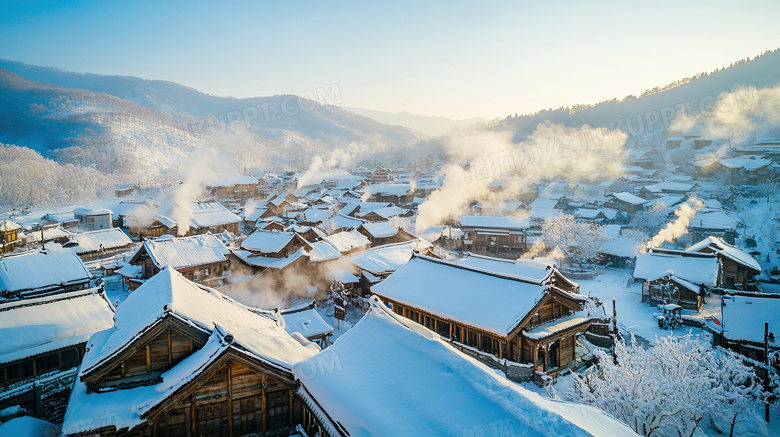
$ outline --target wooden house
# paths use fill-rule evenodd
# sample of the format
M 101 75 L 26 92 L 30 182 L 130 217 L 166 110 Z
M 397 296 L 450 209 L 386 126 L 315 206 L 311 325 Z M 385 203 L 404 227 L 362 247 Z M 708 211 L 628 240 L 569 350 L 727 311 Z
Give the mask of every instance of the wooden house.
M 578 285 L 568 280 L 552 266 L 537 272 L 537 277 L 526 277 L 498 270 L 515 271 L 514 262 L 512 267 L 485 268 L 445 261 L 415 254 L 411 260 L 385 279 L 372 287 L 371 291 L 395 312 L 416 322 L 452 341 L 494 357 L 529 366 L 528 379 L 546 374 L 554 376 L 576 359 L 576 334 L 586 331 L 594 319 L 581 312 L 587 297 L 580 294 Z M 501 262 L 482 259 L 477 262 L 493 266 Z M 534 271 L 522 267 L 521 271 Z
M 146 240 L 130 260 L 128 264 L 141 267 L 141 277 L 136 280 L 127 281 L 130 288 L 134 289 L 144 281 L 148 280 L 166 267 L 175 268 L 182 275 L 192 281 L 206 285 L 218 285 L 225 280 L 230 266 L 229 249 L 216 237 L 210 234 L 177 238 L 169 236 L 163 237 L 153 240 Z
M 78 227 L 85 231 L 90 231 L 110 228 L 113 226 L 112 221 L 112 211 L 105 208 L 90 208 L 85 207 L 81 208 L 76 208 L 73 212 L 75 219 L 78 220 Z
M 89 288 L 93 277 L 79 257 L 71 252 L 59 252 L 41 251 L 39 252 L 27 252 L 15 255 L 0 257 L 0 301 L 32 298 Z
M 358 284 L 348 290 L 357 296 L 366 297 L 370 296 L 372 286 L 386 278 L 411 259 L 414 253 L 440 258 L 436 253 L 432 244 L 422 239 L 417 239 L 409 241 L 396 243 L 374 247 L 346 258 L 347 262 L 354 267 L 353 271 L 359 278 Z
M 117 309 L 114 326 L 91 337 L 70 398 L 62 429 L 63 434 L 71 436 L 238 435 L 291 435 L 307 413 L 304 404 L 295 395 L 297 385 L 292 369 L 295 364 L 316 354 L 320 348 L 300 336 L 291 336 L 274 320 L 263 312 L 249 308 L 216 291 L 189 281 L 173 269 L 166 268 L 131 294 Z
M 192 214 L 190 219 L 188 235 L 195 235 L 209 233 L 216 234 L 226 231 L 234 234 L 238 234 L 238 224 L 242 221 L 239 217 L 229 211 L 222 205 L 218 202 L 200 202 L 190 204 Z M 179 226 L 180 230 L 182 226 L 180 222 Z
M 211 182 L 207 184 L 205 189 L 207 194 L 218 199 L 244 201 L 258 196 L 258 187 L 259 181 L 251 175 L 242 175 L 244 176 L 233 177 Z
M 776 353 L 780 348 L 780 297 L 776 294 L 750 293 L 745 295 L 735 294 L 725 294 L 721 301 L 721 317 L 710 321 L 707 325 L 713 333 L 713 344 L 730 349 L 760 363 L 764 363 L 764 322 L 768 322 L 768 347 L 770 353 Z
M 383 184 L 369 185 L 364 188 L 364 193 L 369 195 L 368 201 L 390 203 L 397 206 L 406 205 L 412 201 L 416 193 L 411 184 L 402 184 L 396 183 L 390 184 L 387 183 Z
M 311 244 L 295 232 L 288 232 L 257 230 L 242 242 L 239 249 L 233 249 L 232 252 L 238 259 L 258 272 L 272 271 L 278 273 L 285 269 L 306 264 L 306 253 L 313 248 Z
M 504 217 L 498 216 L 460 216 L 460 226 L 463 231 L 462 240 L 464 250 L 474 253 L 493 256 L 511 258 L 517 258 L 528 250 L 527 239 L 527 231 L 530 226 L 530 222 L 528 218 L 508 216 Z
M 67 211 L 65 212 L 56 212 L 45 214 L 42 218 L 42 223 L 45 225 L 57 225 L 67 230 L 74 229 L 79 226 L 79 220 L 75 218 L 73 211 Z
M 2 220 L 0 223 L 0 241 L 2 245 L 0 248 L 0 253 L 5 253 L 10 252 L 23 245 L 24 241 L 19 239 L 19 231 L 22 227 L 18 224 L 9 220 Z
M 90 231 L 71 235 L 68 242 L 62 246 L 69 248 L 83 260 L 86 261 L 113 256 L 113 255 L 130 250 L 134 246 L 132 241 L 120 228 L 111 228 L 102 230 Z
M 374 170 L 367 174 L 367 180 L 372 184 L 381 184 L 391 182 L 391 171 L 383 166 L 379 165 Z
M 379 222 L 370 222 L 362 223 L 357 229 L 357 231 L 366 236 L 371 242 L 371 247 L 375 247 L 395 243 L 413 240 L 417 238 L 403 229 L 402 228 L 396 229 L 387 221 L 383 221 Z
M 622 212 L 629 214 L 634 214 L 644 209 L 644 206 L 647 200 L 627 192 L 621 192 L 617 193 L 611 193 L 607 196 L 609 199 L 604 206 L 610 208 L 614 208 Z
M 297 392 L 318 423 L 310 425 L 304 422 L 304 431 L 311 435 L 338 437 L 373 436 L 503 436 L 540 435 L 553 436 L 595 435 L 605 437 L 638 436 L 629 427 L 597 408 L 587 405 L 562 403 L 537 394 L 511 383 L 477 360 L 461 352 L 458 346 L 389 310 L 381 300 L 373 298 L 367 313 L 349 332 L 320 354 L 295 366 L 294 371 L 301 383 Z
M 642 302 L 649 302 L 653 304 L 676 304 L 688 309 L 701 310 L 707 290 L 718 285 L 719 267 L 718 259 L 712 254 L 655 249 L 650 252 L 637 254 L 636 265 L 633 275 L 636 280 L 642 281 Z
M 331 344 L 330 338 L 333 333 L 333 327 L 328 324 L 317 311 L 315 301 L 283 310 L 278 313 L 283 320 L 285 330 L 292 335 L 297 332 L 308 340 L 313 342 L 324 348 Z
M 84 290 L 72 291 L 21 301 L 0 303 L 0 377 L 2 381 L 0 388 L 0 410 L 18 405 L 34 417 L 57 423 L 62 422 L 69 394 L 88 339 L 94 333 L 113 326 L 114 308 L 108 300 L 102 289 L 92 288 Z
M 686 242 L 691 245 L 703 240 L 711 236 L 717 237 L 727 243 L 733 245 L 736 239 L 737 234 L 737 229 L 741 222 L 728 216 L 725 212 L 720 209 L 705 209 L 698 212 L 689 222 L 687 235 L 677 240 L 681 243 Z
M 718 283 L 723 287 L 731 289 L 743 289 L 741 290 L 755 289 L 755 285 L 751 286 L 754 282 L 754 278 L 761 273 L 761 266 L 751 255 L 729 244 L 717 237 L 710 236 L 685 250 L 689 252 L 708 253 L 712 253 L 716 254 L 720 263 L 720 272 Z

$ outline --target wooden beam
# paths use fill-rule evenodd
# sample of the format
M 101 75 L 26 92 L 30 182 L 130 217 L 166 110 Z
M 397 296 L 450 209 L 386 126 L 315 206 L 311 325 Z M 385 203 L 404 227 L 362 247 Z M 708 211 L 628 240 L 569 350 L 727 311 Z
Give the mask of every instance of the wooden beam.
M 197 422 L 196 413 L 195 398 L 194 393 L 190 395 L 190 402 L 191 406 L 190 408 L 191 412 L 190 414 L 192 435 L 194 436 L 198 435 L 197 430 Z
M 266 377 L 265 375 L 261 375 L 261 404 L 263 420 L 263 432 L 265 433 L 267 430 L 268 415 L 267 408 L 267 402 L 265 393 Z
M 146 362 L 147 374 L 151 374 L 151 361 L 150 346 L 147 344 L 145 347 L 145 354 Z
M 170 327 L 167 331 L 168 354 L 168 364 L 171 365 L 172 363 L 172 333 Z
M 232 389 L 232 366 L 229 361 L 226 366 L 227 370 L 227 383 L 228 397 L 227 401 L 228 417 L 229 437 L 233 437 L 233 420 Z

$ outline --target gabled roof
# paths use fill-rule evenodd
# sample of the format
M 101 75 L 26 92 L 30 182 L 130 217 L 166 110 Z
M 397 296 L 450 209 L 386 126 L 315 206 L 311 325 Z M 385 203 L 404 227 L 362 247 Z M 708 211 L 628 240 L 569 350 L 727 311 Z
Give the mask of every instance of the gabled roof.
M 314 302 L 297 307 L 290 308 L 281 311 L 281 316 L 283 320 L 283 324 L 286 331 L 291 334 L 296 332 L 308 339 L 324 335 L 329 335 L 333 333 L 333 328 L 320 315 L 317 311 Z
M 191 226 L 197 228 L 204 228 L 218 226 L 233 223 L 238 223 L 242 220 L 236 215 L 227 210 L 224 206 L 217 202 L 210 202 L 206 203 L 194 203 L 190 205 L 193 214 L 190 220 Z
M 521 259 L 515 260 L 500 259 L 481 255 L 468 253 L 466 257 L 453 261 L 459 265 L 487 271 L 489 271 L 531 280 L 537 283 L 541 283 L 548 279 L 553 273 L 555 269 L 555 265 L 532 260 L 525 260 Z
M 691 257 L 680 254 L 647 252 L 637 254 L 635 269 L 633 274 L 634 278 L 652 281 L 672 275 L 699 285 L 715 286 L 718 278 L 719 264 L 716 255 L 700 257 L 702 256 Z
M 93 252 L 98 251 L 102 249 L 107 250 L 129 246 L 133 244 L 132 240 L 119 228 L 104 229 L 86 232 L 70 235 L 70 241 L 75 246 L 70 249 L 78 254 Z
M 527 314 L 546 294 L 548 286 L 535 282 L 527 282 L 516 277 L 504 275 L 423 256 L 416 255 L 405 264 L 381 282 L 371 287 L 373 293 L 404 304 L 505 337 L 513 330 Z
M 764 339 L 764 321 L 769 322 L 769 329 L 777 335 L 780 324 L 780 299 L 757 296 L 724 295 L 722 305 L 722 316 L 723 334 L 726 339 L 733 341 L 745 341 L 763 345 Z M 775 349 L 778 346 L 770 344 Z
M 379 246 L 365 251 L 347 258 L 347 261 L 359 269 L 377 275 L 387 274 L 396 270 L 411 259 L 414 252 L 419 252 L 433 248 L 433 245 L 426 241 L 418 239 L 405 242 Z
M 226 261 L 230 250 L 217 238 L 212 233 L 193 236 L 176 238 L 171 237 L 152 240 L 145 240 L 143 244 L 143 250 L 139 250 L 129 262 L 135 265 L 142 251 L 147 253 L 156 267 L 160 269 L 167 266 L 177 269 L 181 269 Z
M 113 212 L 107 208 L 95 207 L 80 207 L 82 208 L 77 208 L 73 210 L 74 215 L 86 216 L 101 215 L 106 215 L 113 214 Z
M 405 196 L 408 192 L 413 190 L 412 185 L 410 184 L 389 183 L 385 184 L 378 184 L 368 185 L 363 188 L 363 191 L 371 195 L 390 196 Z
M 43 251 L 41 252 L 29 252 L 0 258 L 0 293 L 11 292 L 34 291 L 80 283 L 85 283 L 92 279 L 92 276 L 78 256 L 70 251 L 62 252 Z
M 81 377 L 88 374 L 133 344 L 135 340 L 166 317 L 177 317 L 193 325 L 195 329 L 211 333 L 216 325 L 222 326 L 228 331 L 249 351 L 269 364 L 288 369 L 297 362 L 313 355 L 316 351 L 304 346 L 291 337 L 274 321 L 215 290 L 197 284 L 186 279 L 174 269 L 166 267 L 133 292 L 118 308 L 114 317 L 115 327 L 95 334 L 90 340 L 81 368 Z
M 101 290 L 94 288 L 50 296 L 0 304 L 0 347 L 0 364 L 7 363 L 86 342 L 93 333 L 112 327 L 114 308 Z
M 474 228 L 495 229 L 520 230 L 524 230 L 530 227 L 529 218 L 525 217 L 503 216 L 460 216 L 459 220 L 462 227 Z
M 389 238 L 395 236 L 398 232 L 389 222 L 385 221 L 379 222 L 367 222 L 360 225 L 360 227 L 368 233 L 371 237 L 376 238 Z
M 507 435 L 561 436 L 577 436 L 594 435 L 611 437 L 636 435 L 630 428 L 600 410 L 590 406 L 552 400 L 532 392 L 495 374 L 494 370 L 457 350 L 434 333 L 385 309 L 381 301 L 372 298 L 370 310 L 357 324 L 321 353 L 295 366 L 294 371 L 301 384 L 298 394 L 332 436 L 399 436 L 468 435 L 490 435 L 491 423 Z M 321 372 L 322 363 L 339 363 L 339 371 Z
M 617 193 L 612 193 L 608 195 L 613 197 L 623 202 L 628 203 L 632 205 L 639 205 L 643 204 L 648 201 L 644 199 L 627 192 L 621 192 Z
M 6 232 L 20 229 L 22 226 L 16 223 L 9 220 L 0 220 L 0 232 Z
M 686 251 L 695 252 L 701 252 L 704 250 L 709 249 L 716 253 L 725 257 L 735 262 L 760 273 L 761 269 L 760 264 L 750 255 L 727 243 L 718 237 L 710 236 L 698 243 L 686 249 Z
M 735 230 L 739 223 L 739 221 L 728 216 L 721 210 L 704 210 L 699 212 L 689 221 L 689 228 L 695 228 L 721 230 Z
M 311 246 L 308 242 L 295 232 L 284 232 L 276 231 L 256 230 L 246 239 L 241 243 L 241 248 L 255 253 L 266 254 L 278 253 L 286 247 L 294 240 L 300 241 L 304 247 L 310 248 Z
M 356 230 L 351 230 L 349 231 L 345 231 L 337 232 L 326 237 L 322 240 L 329 243 L 341 253 L 346 253 L 359 248 L 367 248 L 370 244 L 368 238 Z

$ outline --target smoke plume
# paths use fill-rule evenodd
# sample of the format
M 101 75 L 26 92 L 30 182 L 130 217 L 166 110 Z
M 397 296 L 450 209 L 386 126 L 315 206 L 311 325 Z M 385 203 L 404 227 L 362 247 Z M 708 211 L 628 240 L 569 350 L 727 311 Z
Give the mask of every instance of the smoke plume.
M 527 139 L 519 143 L 512 142 L 513 133 L 489 131 L 479 127 L 456 132 L 446 139 L 446 149 L 452 160 L 441 170 L 444 181 L 441 189 L 432 193 L 420 207 L 415 230 L 421 232 L 430 227 L 455 218 L 467 210 L 470 203 L 476 201 L 489 206 L 498 206 L 507 198 L 515 197 L 524 191 L 529 183 L 563 176 L 570 181 L 591 180 L 601 177 L 615 177 L 622 172 L 622 162 L 620 158 L 627 135 L 624 131 L 601 128 L 593 128 L 587 125 L 577 128 L 546 122 L 539 124 Z
M 690 221 L 704 206 L 703 202 L 694 198 L 680 206 L 674 213 L 678 218 L 668 224 L 655 236 L 646 244 L 647 249 L 658 247 L 665 242 L 671 242 L 686 233 Z

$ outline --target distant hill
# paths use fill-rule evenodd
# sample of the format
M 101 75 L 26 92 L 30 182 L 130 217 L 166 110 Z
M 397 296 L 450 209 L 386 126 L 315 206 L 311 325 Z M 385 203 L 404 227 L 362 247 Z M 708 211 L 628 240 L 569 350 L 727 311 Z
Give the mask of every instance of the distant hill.
M 342 106 L 343 109 L 356 114 L 371 118 L 385 124 L 391 125 L 404 126 L 427 135 L 434 136 L 444 135 L 456 127 L 464 127 L 479 123 L 484 123 L 489 120 L 485 118 L 452 119 L 438 116 L 425 116 L 413 114 L 405 111 L 397 113 L 359 108 Z
M 515 131 L 515 139 L 520 140 L 528 134 L 541 122 L 548 121 L 574 127 L 578 127 L 584 124 L 592 126 L 615 125 L 622 120 L 629 123 L 633 118 L 633 124 L 624 124 L 622 129 L 631 131 L 635 134 L 647 134 L 647 125 L 641 126 L 637 121 L 637 116 L 645 120 L 649 112 L 660 112 L 664 108 L 673 108 L 677 105 L 688 103 L 695 112 L 703 98 L 716 98 L 721 92 L 730 91 L 737 85 L 748 86 L 753 85 L 757 88 L 773 87 L 780 83 L 780 48 L 763 54 L 752 59 L 746 59 L 710 73 L 703 73 L 691 78 L 686 78 L 662 88 L 649 90 L 639 97 L 629 96 L 623 99 L 615 99 L 592 105 L 576 105 L 571 107 L 543 110 L 533 114 L 508 117 L 494 124 L 493 129 L 509 129 Z M 660 124 L 653 127 L 653 131 L 662 133 L 663 129 Z
M 140 79 L 133 77 L 72 73 L 49 67 L 38 67 L 0 59 L 0 142 L 32 148 L 56 160 L 92 166 L 106 172 L 125 171 L 119 166 L 111 166 L 124 160 L 157 168 L 156 173 L 175 173 L 188 158 L 193 148 L 204 146 L 215 148 L 235 159 L 262 169 L 277 170 L 306 168 L 313 156 L 353 145 L 370 152 L 398 154 L 420 140 L 420 134 L 401 126 L 389 126 L 331 105 L 322 105 L 294 96 L 276 96 L 243 99 L 213 96 L 170 82 Z M 114 156 L 113 160 L 97 159 L 89 155 L 98 152 Z

